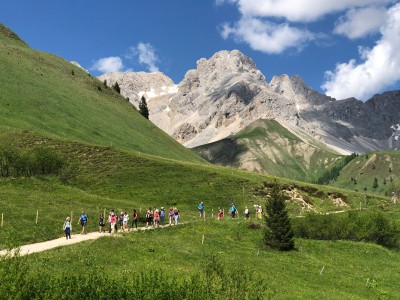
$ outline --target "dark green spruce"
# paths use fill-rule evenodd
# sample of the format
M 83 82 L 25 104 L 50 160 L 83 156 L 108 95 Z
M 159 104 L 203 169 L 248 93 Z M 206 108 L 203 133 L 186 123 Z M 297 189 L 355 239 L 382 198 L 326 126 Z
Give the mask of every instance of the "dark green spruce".
M 116 83 L 112 86 L 115 91 L 120 94 L 120 87 L 118 83 L 119 82 L 114 82 Z
M 289 251 L 294 249 L 294 235 L 288 213 L 286 207 L 284 196 L 278 184 L 276 184 L 272 189 L 270 197 L 266 202 L 266 229 L 264 239 L 264 243 L 267 247 L 278 250 L 283 251 Z
M 142 96 L 139 106 L 139 111 L 145 118 L 149 119 L 149 111 L 148 109 L 146 100 L 144 96 Z

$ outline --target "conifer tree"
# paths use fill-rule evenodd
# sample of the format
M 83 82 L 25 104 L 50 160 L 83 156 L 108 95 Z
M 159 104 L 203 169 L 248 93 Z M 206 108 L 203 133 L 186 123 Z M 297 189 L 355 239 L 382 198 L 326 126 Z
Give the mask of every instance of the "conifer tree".
M 146 100 L 144 96 L 142 96 L 141 101 L 139 105 L 139 111 L 145 118 L 149 119 L 149 111 L 148 109 Z
M 291 224 L 286 207 L 285 201 L 279 185 L 276 183 L 271 192 L 271 197 L 266 203 L 266 229 L 265 233 L 264 240 L 265 245 L 273 249 L 276 249 L 282 251 L 289 251 L 294 249 L 294 234 L 292 229 Z
M 120 88 L 118 82 L 114 82 L 116 83 L 113 85 L 113 88 L 116 92 L 120 94 Z

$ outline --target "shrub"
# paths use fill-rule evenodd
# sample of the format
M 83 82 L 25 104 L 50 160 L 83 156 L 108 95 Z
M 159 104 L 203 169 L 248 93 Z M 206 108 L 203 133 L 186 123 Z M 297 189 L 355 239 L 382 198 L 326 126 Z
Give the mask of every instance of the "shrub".
M 28 177 L 36 175 L 40 175 L 57 174 L 64 165 L 63 159 L 54 151 L 44 147 L 39 147 L 29 151 L 21 151 L 17 148 L 12 146 L 4 146 L 0 148 L 0 177 L 13 177 L 24 176 Z
M 388 248 L 399 248 L 400 233 L 394 224 L 390 223 L 389 220 L 380 213 L 367 213 L 351 211 L 343 214 L 320 215 L 314 214 L 310 214 L 304 217 L 294 220 L 293 225 L 293 229 L 296 237 L 321 240 L 342 240 L 361 241 L 372 242 Z

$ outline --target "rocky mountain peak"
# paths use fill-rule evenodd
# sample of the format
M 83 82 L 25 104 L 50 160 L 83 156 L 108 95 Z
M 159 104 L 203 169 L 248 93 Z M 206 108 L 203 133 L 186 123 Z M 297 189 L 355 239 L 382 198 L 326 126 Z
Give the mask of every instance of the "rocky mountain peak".
M 255 73 L 259 72 L 255 64 L 252 59 L 246 56 L 238 50 L 226 51 L 228 50 L 224 50 L 216 53 L 208 60 L 204 59 L 200 59 L 197 64 L 200 72 L 206 65 L 208 68 L 221 69 L 232 72 L 250 72 Z
M 184 79 L 179 85 L 179 91 L 185 96 L 194 91 L 199 92 L 199 87 L 202 93 L 210 95 L 215 98 L 219 98 L 222 93 L 226 93 L 226 89 L 232 88 L 232 86 L 253 84 L 265 86 L 266 84 L 265 77 L 257 68 L 252 59 L 237 50 L 228 51 L 224 50 L 216 53 L 209 59 L 202 58 L 197 61 L 197 68 L 193 70 L 189 70 L 185 75 Z

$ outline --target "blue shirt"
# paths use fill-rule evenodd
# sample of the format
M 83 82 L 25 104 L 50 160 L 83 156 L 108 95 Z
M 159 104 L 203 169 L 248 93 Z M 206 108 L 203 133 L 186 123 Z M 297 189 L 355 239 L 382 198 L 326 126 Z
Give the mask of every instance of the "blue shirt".
M 85 222 L 86 223 L 88 218 L 86 214 L 82 214 L 80 217 L 81 222 Z

